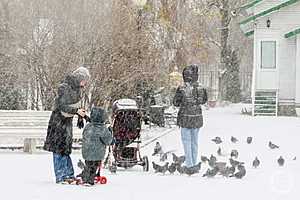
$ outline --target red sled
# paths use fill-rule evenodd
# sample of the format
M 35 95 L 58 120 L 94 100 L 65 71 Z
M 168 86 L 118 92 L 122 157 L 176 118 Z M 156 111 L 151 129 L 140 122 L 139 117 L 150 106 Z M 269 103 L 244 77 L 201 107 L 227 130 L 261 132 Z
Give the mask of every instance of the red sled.
M 106 184 L 107 182 L 107 178 L 104 176 L 96 176 L 95 179 L 95 183 L 98 184 Z
M 107 184 L 107 178 L 104 176 L 100 176 L 101 168 L 102 168 L 102 164 L 101 161 L 97 169 L 97 175 L 95 176 L 94 183 L 97 184 Z M 76 182 L 77 185 L 82 185 L 83 183 L 81 178 L 79 179 L 77 179 Z

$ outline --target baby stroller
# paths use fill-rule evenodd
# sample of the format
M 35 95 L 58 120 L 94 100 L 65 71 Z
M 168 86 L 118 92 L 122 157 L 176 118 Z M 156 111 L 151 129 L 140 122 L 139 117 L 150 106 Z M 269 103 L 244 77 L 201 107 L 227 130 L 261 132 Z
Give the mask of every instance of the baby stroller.
M 113 113 L 112 120 L 112 129 L 114 140 L 114 144 L 111 146 L 109 148 L 108 160 L 113 157 L 113 161 L 109 162 L 109 168 L 111 172 L 116 172 L 118 166 L 126 169 L 134 166 L 139 165 L 143 167 L 143 171 L 149 171 L 149 162 L 147 156 L 141 157 L 140 152 L 140 147 L 141 139 L 140 141 L 141 121 L 141 115 L 139 111 L 138 107 L 135 100 L 130 99 L 121 99 L 114 102 L 112 109 Z

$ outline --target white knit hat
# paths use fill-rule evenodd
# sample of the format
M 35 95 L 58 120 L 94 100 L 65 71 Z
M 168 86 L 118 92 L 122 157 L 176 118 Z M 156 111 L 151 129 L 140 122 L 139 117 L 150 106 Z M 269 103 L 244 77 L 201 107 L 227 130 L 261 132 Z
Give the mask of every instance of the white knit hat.
M 86 67 L 81 66 L 81 67 L 78 68 L 72 72 L 73 75 L 81 81 L 83 80 L 88 81 L 90 78 L 91 77 L 89 71 Z

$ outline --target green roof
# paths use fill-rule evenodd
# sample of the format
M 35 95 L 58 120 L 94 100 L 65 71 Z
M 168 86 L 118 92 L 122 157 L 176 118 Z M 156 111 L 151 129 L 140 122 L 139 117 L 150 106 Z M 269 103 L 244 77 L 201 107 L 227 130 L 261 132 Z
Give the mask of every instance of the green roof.
M 300 33 L 300 28 L 297 29 L 292 31 L 284 35 L 285 38 L 289 38 L 294 36 Z
M 299 2 L 300 0 L 289 0 L 276 6 L 262 12 L 250 17 L 239 23 L 241 26 L 241 24 L 245 24 L 251 21 L 255 20 L 260 17 L 264 16 L 275 11 L 281 10 L 280 9 L 293 4 Z
M 241 5 L 241 9 L 248 9 L 254 6 L 264 0 L 255 0 L 253 1 L 252 1 L 242 6 Z

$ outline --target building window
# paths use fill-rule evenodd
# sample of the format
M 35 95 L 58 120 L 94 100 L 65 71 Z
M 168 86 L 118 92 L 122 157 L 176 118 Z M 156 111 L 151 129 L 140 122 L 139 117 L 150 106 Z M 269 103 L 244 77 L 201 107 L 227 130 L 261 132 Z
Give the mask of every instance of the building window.
M 262 41 L 261 44 L 261 68 L 264 69 L 275 69 L 276 67 L 276 41 Z

